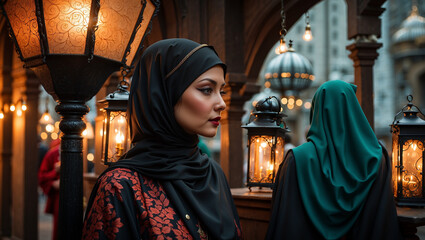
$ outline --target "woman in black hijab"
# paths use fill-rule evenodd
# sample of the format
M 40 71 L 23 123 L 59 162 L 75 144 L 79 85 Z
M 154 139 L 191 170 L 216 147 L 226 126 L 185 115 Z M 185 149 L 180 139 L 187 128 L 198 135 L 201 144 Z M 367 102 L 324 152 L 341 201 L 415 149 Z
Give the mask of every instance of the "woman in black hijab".
M 226 107 L 221 96 L 224 83 L 225 66 L 211 46 L 202 45 L 186 39 L 170 39 L 157 42 L 146 49 L 135 71 L 132 82 L 128 108 L 130 131 L 134 147 L 127 152 L 122 159 L 105 171 L 99 178 L 90 198 L 84 223 L 83 239 L 240 239 L 241 235 L 238 217 L 226 179 L 219 165 L 200 152 L 198 146 L 198 134 L 209 137 L 215 136 L 221 112 Z

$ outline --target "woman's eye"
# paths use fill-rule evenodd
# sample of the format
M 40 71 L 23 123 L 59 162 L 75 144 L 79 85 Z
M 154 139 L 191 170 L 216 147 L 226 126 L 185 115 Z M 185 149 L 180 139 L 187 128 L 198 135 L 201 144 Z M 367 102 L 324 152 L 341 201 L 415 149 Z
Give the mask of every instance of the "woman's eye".
M 205 94 L 211 94 L 213 90 L 212 88 L 202 88 L 198 89 L 198 90 Z
M 223 97 L 224 94 L 225 96 L 227 92 L 222 90 L 221 89 L 220 93 Z

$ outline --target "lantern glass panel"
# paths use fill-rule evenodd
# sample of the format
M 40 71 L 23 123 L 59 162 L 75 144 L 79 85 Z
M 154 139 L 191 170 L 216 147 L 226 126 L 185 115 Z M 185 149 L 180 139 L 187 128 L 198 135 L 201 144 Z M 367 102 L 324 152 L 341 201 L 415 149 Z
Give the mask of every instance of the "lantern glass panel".
M 402 177 L 403 197 L 410 198 L 422 198 L 422 172 L 423 160 L 422 156 L 424 148 L 422 141 L 416 140 L 411 139 L 404 142 L 402 152 L 402 162 L 403 166 Z
M 87 29 L 88 27 L 90 16 L 91 0 L 80 0 L 76 1 L 72 0 L 44 0 L 43 5 L 44 17 L 45 21 L 47 38 L 49 47 L 49 52 L 52 54 L 84 54 L 86 42 Z
M 147 0 L 146 2 L 146 6 L 143 13 L 144 18 L 141 22 L 139 26 L 134 39 L 131 45 L 130 51 L 127 57 L 127 60 L 126 65 L 131 66 L 133 59 L 139 48 L 139 46 L 148 27 L 150 20 L 152 17 L 156 9 L 156 7 L 152 2 L 151 0 Z
M 35 13 L 35 1 L 31 0 L 9 0 L 4 4 L 4 8 L 8 15 L 9 21 L 17 42 L 20 48 L 23 58 L 27 58 L 36 56 L 41 54 L 41 50 L 38 29 L 37 19 Z
M 255 135 L 256 136 L 251 136 L 249 150 L 250 148 L 249 171 L 249 182 L 262 183 L 273 183 L 274 172 L 282 161 L 283 157 L 284 148 L 283 139 L 280 137 L 277 138 L 277 143 L 275 136 L 259 135 L 261 136 Z M 273 149 L 277 155 L 272 154 Z
M 275 161 L 274 168 L 276 173 L 277 171 L 279 166 L 282 162 L 283 161 L 285 152 L 284 147 L 284 139 L 281 137 L 276 137 L 277 140 L 275 148 Z
M 399 140 L 398 136 L 398 132 L 394 132 L 393 134 L 392 141 L 392 150 L 393 148 L 392 155 L 392 179 L 393 191 L 394 197 L 397 197 L 398 187 L 398 182 L 402 180 L 401 179 L 398 166 L 400 166 L 399 146 L 398 141 Z
M 103 146 L 108 146 L 103 153 L 105 163 L 114 162 L 118 160 L 130 147 L 130 138 L 126 118 L 126 112 L 116 111 L 118 112 L 110 111 L 105 119 L 109 119 L 109 130 L 104 130 L 102 134 L 107 134 L 109 135 L 102 138 L 104 139 Z M 105 120 L 104 125 L 104 129 L 108 128 L 108 121 Z
M 98 28 L 96 31 L 96 39 L 94 53 L 96 55 L 121 62 L 124 56 L 125 51 L 130 40 L 134 27 L 135 27 L 143 6 L 142 1 L 138 0 L 129 0 L 125 1 L 119 0 L 100 0 L 100 7 L 98 17 Z M 149 22 L 151 18 L 145 18 L 144 22 Z M 139 46 L 135 46 L 136 50 Z M 142 34 L 143 36 L 144 30 Z

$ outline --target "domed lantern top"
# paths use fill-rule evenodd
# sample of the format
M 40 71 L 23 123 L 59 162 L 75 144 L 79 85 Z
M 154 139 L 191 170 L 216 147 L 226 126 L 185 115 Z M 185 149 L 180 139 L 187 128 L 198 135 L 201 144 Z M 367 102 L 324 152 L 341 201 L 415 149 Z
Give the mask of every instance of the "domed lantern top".
M 315 78 L 313 74 L 312 66 L 308 59 L 302 55 L 295 52 L 295 51 L 292 47 L 292 41 L 289 45 L 288 51 L 281 54 L 272 59 L 266 68 L 265 79 L 266 81 L 270 82 L 270 88 L 273 89 L 278 90 L 283 93 L 288 90 L 291 90 L 297 93 L 309 87 Z

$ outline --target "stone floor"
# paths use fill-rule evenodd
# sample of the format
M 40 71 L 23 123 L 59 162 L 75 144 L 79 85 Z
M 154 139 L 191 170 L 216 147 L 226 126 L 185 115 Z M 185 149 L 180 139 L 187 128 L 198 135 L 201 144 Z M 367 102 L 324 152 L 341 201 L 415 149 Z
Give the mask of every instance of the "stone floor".
M 53 220 L 52 215 L 48 215 L 44 213 L 44 208 L 46 199 L 45 196 L 40 194 L 39 201 L 39 240 L 51 240 L 52 228 L 52 222 Z M 425 240 L 425 226 L 421 227 L 419 227 L 418 230 L 417 234 L 421 240 Z

